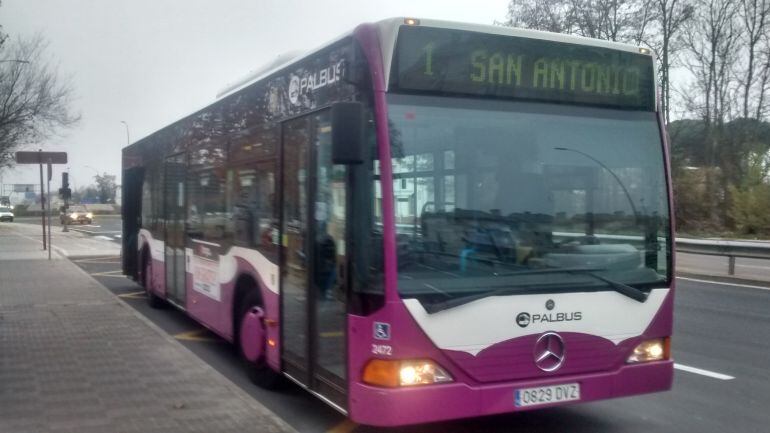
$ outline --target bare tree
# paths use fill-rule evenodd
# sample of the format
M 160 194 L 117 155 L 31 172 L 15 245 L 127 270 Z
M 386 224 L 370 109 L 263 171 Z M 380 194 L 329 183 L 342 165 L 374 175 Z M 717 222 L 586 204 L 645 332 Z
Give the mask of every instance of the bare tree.
M 694 10 L 691 0 L 654 0 L 654 17 L 658 38 L 656 42 L 648 41 L 648 44 L 652 46 L 659 55 L 660 67 L 660 82 L 662 106 L 666 123 L 670 123 L 671 88 L 670 71 L 675 63 L 675 56 L 681 45 L 678 36 L 685 22 L 691 18 Z
M 0 48 L 0 167 L 11 164 L 13 160 L 12 152 L 21 146 L 39 142 L 55 134 L 63 128 L 71 127 L 79 120 L 79 116 L 72 113 L 70 108 L 73 96 L 73 91 L 69 81 L 60 78 L 56 67 L 46 60 L 45 52 L 47 44 L 42 36 L 38 35 L 28 39 L 17 39 L 5 42 Z
M 570 0 L 512 0 L 508 6 L 507 20 L 498 24 L 513 27 L 518 27 L 560 33 L 573 33 L 573 27 Z
M 651 0 L 513 0 L 509 3 L 507 21 L 498 24 L 562 33 L 580 35 L 586 37 L 625 42 L 640 43 L 643 39 L 646 28 L 652 17 Z
M 730 202 L 728 181 L 735 176 L 737 168 L 729 162 L 733 160 L 717 157 L 724 156 L 729 149 L 725 139 L 724 128 L 725 120 L 731 115 L 732 101 L 730 97 L 734 94 L 735 84 L 734 64 L 738 56 L 741 33 L 737 17 L 737 5 L 734 0 L 696 0 L 693 18 L 686 23 L 683 32 L 683 38 L 688 57 L 685 63 L 695 80 L 683 95 L 691 112 L 696 113 L 703 121 L 705 130 L 706 166 L 720 168 L 718 173 L 713 170 L 706 170 L 705 187 L 705 196 L 712 198 L 710 217 L 714 223 L 720 226 L 728 220 L 727 210 Z
M 634 28 L 644 27 L 645 23 L 637 23 L 638 16 L 644 16 L 647 2 L 643 0 L 570 0 L 571 6 L 570 10 L 573 15 L 573 20 L 576 25 L 575 33 L 588 37 L 616 41 L 630 42 L 635 33 Z
M 696 112 L 709 126 L 713 123 L 722 124 L 731 111 L 730 91 L 735 82 L 735 76 L 733 72 L 733 65 L 738 56 L 741 33 L 736 17 L 737 7 L 733 0 L 696 0 L 693 19 L 687 22 L 684 30 L 683 41 L 688 53 L 686 65 L 694 77 L 693 90 L 686 98 L 691 111 Z
M 758 79 L 757 92 L 757 104 L 755 110 L 755 119 L 762 120 L 768 111 L 766 104 L 768 91 L 770 90 L 770 36 L 765 35 L 759 58 L 761 66 Z
M 757 66 L 760 66 L 760 81 L 762 78 L 761 68 L 765 65 L 757 60 L 759 54 L 758 50 L 763 39 L 767 39 L 768 22 L 770 19 L 770 0 L 740 0 L 740 16 L 745 29 L 744 34 L 747 52 L 747 63 L 745 71 L 745 75 L 742 79 L 743 101 L 742 115 L 748 119 L 750 110 L 750 101 L 752 98 L 752 88 L 754 87 L 757 73 Z M 757 101 L 761 104 L 763 98 L 759 97 Z M 757 110 L 754 112 L 758 113 L 762 110 Z M 757 114 L 757 119 L 759 119 L 759 114 Z

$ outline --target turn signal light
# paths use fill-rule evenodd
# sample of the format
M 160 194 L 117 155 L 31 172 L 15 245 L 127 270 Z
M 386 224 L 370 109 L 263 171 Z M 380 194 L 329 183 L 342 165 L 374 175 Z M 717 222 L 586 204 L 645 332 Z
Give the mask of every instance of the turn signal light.
M 654 361 L 662 360 L 670 358 L 670 337 L 661 338 L 646 340 L 636 346 L 627 360 L 628 363 L 634 363 Z
M 420 385 L 451 382 L 454 381 L 447 371 L 430 360 L 389 360 L 373 359 L 368 362 L 364 368 L 362 381 L 371 385 L 394 388 L 394 387 Z

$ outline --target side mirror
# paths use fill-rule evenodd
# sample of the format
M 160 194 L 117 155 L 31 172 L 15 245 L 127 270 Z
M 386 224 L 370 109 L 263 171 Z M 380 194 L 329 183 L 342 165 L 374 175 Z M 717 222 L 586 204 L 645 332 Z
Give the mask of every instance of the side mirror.
M 364 114 L 363 105 L 359 102 L 340 102 L 332 105 L 331 110 L 331 118 L 332 162 L 335 164 L 343 164 L 350 165 L 363 163 L 364 145 Z

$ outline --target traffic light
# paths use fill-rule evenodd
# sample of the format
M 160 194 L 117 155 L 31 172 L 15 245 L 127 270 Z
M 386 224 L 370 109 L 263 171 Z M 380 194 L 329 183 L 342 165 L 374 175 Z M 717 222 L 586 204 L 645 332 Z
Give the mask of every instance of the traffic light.
M 71 198 L 71 190 L 69 187 L 68 176 L 68 172 L 62 172 L 62 186 L 59 190 L 59 194 L 63 199 L 67 200 Z

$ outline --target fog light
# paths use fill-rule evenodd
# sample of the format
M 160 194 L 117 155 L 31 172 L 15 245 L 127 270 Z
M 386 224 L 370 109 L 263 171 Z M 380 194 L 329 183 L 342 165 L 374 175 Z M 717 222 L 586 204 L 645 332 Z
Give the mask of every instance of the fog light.
M 635 347 L 631 355 L 627 358 L 627 363 L 633 363 L 656 361 L 670 358 L 669 339 L 667 338 L 659 338 L 644 341 Z

